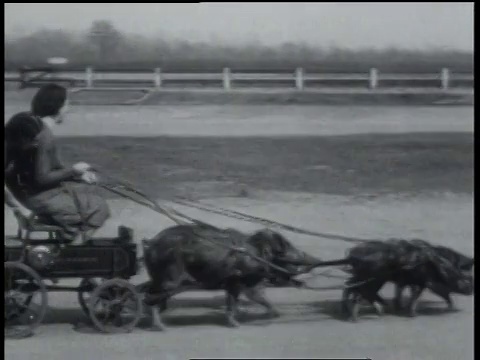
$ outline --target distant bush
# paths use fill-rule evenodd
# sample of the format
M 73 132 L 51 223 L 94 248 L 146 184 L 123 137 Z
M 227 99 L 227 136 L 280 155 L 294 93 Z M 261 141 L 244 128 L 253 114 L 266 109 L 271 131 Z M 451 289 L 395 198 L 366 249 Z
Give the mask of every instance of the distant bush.
M 218 72 L 224 67 L 229 67 L 234 71 L 277 72 L 291 72 L 297 67 L 303 67 L 308 72 L 367 72 L 372 67 L 378 68 L 380 72 L 403 73 L 426 73 L 437 72 L 446 66 L 456 73 L 473 73 L 473 53 L 447 50 L 431 50 L 419 51 L 396 49 L 377 50 L 371 49 L 356 50 L 315 48 L 301 43 L 287 43 L 277 46 L 258 45 L 228 46 L 210 43 L 196 43 L 185 41 L 170 41 L 153 37 L 146 37 L 123 34 L 106 21 L 98 21 L 93 24 L 88 32 L 78 35 L 57 30 L 43 30 L 15 39 L 5 38 L 5 71 L 13 71 L 22 66 L 38 67 L 46 65 L 47 58 L 60 56 L 70 59 L 68 70 L 83 69 L 87 66 L 93 66 L 97 69 L 151 69 L 158 67 L 167 72 Z

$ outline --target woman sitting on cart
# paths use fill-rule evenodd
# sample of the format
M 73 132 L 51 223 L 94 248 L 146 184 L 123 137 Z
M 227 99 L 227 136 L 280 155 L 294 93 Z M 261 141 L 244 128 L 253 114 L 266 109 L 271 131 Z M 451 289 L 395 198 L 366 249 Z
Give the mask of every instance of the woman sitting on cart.
M 67 91 L 64 87 L 54 84 L 49 84 L 39 89 L 33 99 L 30 112 L 22 112 L 13 116 L 5 125 L 5 201 L 14 208 L 14 212 L 19 221 L 26 221 L 31 212 L 50 225 L 55 225 L 62 228 L 61 236 L 72 244 L 81 244 L 84 237 L 91 237 L 94 231 L 101 227 L 111 215 L 106 201 L 96 193 L 90 184 L 95 183 L 96 177 L 87 163 L 80 162 L 70 167 L 63 166 L 59 159 L 52 128 L 56 125 L 62 123 L 68 106 Z

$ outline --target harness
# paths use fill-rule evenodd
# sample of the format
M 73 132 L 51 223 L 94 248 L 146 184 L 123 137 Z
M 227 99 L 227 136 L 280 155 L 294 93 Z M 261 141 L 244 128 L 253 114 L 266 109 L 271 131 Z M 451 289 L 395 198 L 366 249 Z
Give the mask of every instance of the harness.
M 142 192 L 130 184 L 103 173 L 97 169 L 91 169 L 102 175 L 102 177 L 108 180 L 97 184 L 102 188 L 119 196 L 130 200 L 136 203 L 149 208 L 165 216 L 178 225 L 190 225 L 195 224 L 221 232 L 225 230 L 216 227 L 216 226 L 200 221 L 169 207 L 160 205 Z M 201 240 L 228 250 L 232 253 L 241 253 L 265 265 L 269 268 L 291 277 L 298 275 L 300 273 L 293 273 L 263 258 L 252 253 L 245 248 L 232 246 L 208 238 L 193 229 L 191 231 Z M 369 279 L 355 283 L 341 286 L 317 288 L 318 287 L 311 287 L 298 280 L 290 279 L 290 282 L 297 287 L 312 290 L 329 290 L 350 288 L 360 286 L 366 283 L 375 279 Z
M 213 225 L 200 221 L 169 207 L 160 205 L 128 182 L 122 181 L 110 176 L 102 174 L 103 177 L 109 180 L 97 185 L 115 194 L 149 208 L 167 217 L 179 225 L 189 225 L 196 224 L 220 232 L 226 231 Z M 353 238 L 336 235 L 311 232 L 275 222 L 250 216 L 237 212 L 222 209 L 215 212 L 230 217 L 240 217 L 244 220 L 248 220 L 276 226 L 290 231 L 314 236 L 359 243 L 377 242 L 377 239 L 373 240 Z M 222 248 L 228 249 L 230 254 L 236 253 L 240 253 L 250 257 L 255 260 L 276 271 L 292 277 L 303 273 L 293 273 L 263 258 L 252 253 L 243 247 L 232 246 L 211 239 L 206 237 L 192 229 L 191 231 L 201 240 Z M 436 264 L 443 264 L 449 268 L 454 269 L 453 264 L 440 256 L 436 255 L 431 245 L 423 241 L 409 243 L 405 245 L 421 250 L 422 256 L 407 269 L 412 270 L 430 261 Z M 299 288 L 321 291 L 324 290 L 334 290 L 355 288 L 374 281 L 379 280 L 375 277 L 370 277 L 365 280 L 352 283 L 345 278 L 329 274 L 330 271 L 325 271 L 321 273 L 313 275 L 312 277 L 320 276 L 330 278 L 336 278 L 347 280 L 345 284 L 340 286 L 316 287 L 309 286 L 303 282 L 298 280 L 290 280 L 291 284 Z M 389 257 L 394 256 L 395 250 L 389 248 Z M 394 240 L 383 244 L 391 248 L 394 242 Z M 397 271 L 400 272 L 406 269 L 404 268 Z M 102 173 L 95 169 L 96 173 Z M 175 202 L 182 203 L 180 200 Z

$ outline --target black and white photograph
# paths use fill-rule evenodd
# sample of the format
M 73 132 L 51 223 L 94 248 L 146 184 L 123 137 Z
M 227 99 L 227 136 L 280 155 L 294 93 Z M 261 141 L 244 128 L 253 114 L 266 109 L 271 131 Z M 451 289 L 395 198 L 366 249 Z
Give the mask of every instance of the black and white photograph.
M 195 2 L 187 3 L 4 3 L 4 142 L 5 150 L 4 255 L 4 348 L 6 360 L 97 360 L 280 359 L 465 360 L 474 359 L 474 2 Z

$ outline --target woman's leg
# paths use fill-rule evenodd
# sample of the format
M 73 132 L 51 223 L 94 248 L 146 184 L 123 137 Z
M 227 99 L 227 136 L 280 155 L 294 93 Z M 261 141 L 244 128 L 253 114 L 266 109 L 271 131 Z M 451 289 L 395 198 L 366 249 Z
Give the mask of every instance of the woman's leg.
M 53 223 L 63 228 L 63 237 L 67 240 L 72 240 L 74 244 L 82 243 L 82 230 L 87 238 L 91 237 L 105 222 L 110 216 L 110 212 L 106 201 L 101 197 L 94 193 L 92 189 L 88 187 L 82 187 L 83 184 L 75 184 L 69 188 L 63 187 L 47 191 L 30 198 L 28 206 L 37 215 L 51 219 Z

